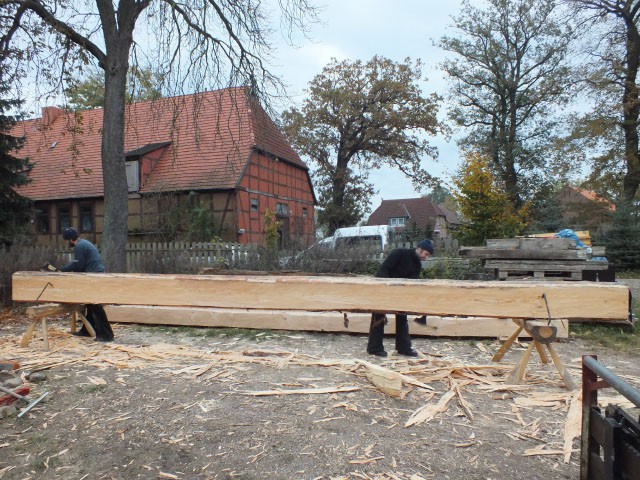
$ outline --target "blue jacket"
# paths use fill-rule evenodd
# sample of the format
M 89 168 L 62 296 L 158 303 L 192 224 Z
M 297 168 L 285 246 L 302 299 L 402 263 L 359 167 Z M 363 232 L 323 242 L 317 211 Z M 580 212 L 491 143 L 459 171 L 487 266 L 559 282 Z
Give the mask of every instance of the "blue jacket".
M 79 239 L 74 248 L 74 260 L 70 263 L 60 268 L 61 271 L 66 272 L 89 272 L 100 273 L 105 271 L 105 268 L 97 248 L 89 241 L 84 239 Z

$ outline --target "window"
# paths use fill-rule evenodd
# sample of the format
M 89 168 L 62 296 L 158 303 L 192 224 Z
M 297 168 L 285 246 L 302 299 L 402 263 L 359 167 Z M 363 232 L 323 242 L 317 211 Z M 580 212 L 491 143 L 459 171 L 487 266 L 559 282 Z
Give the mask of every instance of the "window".
M 49 215 L 50 211 L 48 205 L 38 205 L 35 210 L 36 214 L 36 233 L 44 234 L 50 232 L 50 217 Z
M 406 224 L 406 218 L 404 217 L 394 217 L 389 219 L 389 225 L 392 226 L 405 226 Z
M 251 198 L 250 201 L 250 211 L 253 212 L 258 212 L 259 208 L 258 199 L 256 198 Z
M 281 203 L 277 203 L 276 213 L 279 215 L 283 215 L 284 216 L 289 215 L 289 209 L 287 204 Z
M 140 187 L 140 161 L 125 161 L 126 169 L 126 173 L 128 189 L 128 193 L 134 193 L 139 191 Z
M 88 203 L 84 203 L 79 205 L 79 224 L 81 232 L 92 232 L 94 229 L 94 224 L 93 205 Z
M 57 210 L 58 214 L 58 232 L 62 232 L 66 228 L 71 226 L 71 208 L 69 204 L 62 204 L 64 205 L 59 205 Z
M 307 207 L 303 207 L 302 210 L 302 214 L 303 218 L 307 218 L 308 214 L 308 212 Z

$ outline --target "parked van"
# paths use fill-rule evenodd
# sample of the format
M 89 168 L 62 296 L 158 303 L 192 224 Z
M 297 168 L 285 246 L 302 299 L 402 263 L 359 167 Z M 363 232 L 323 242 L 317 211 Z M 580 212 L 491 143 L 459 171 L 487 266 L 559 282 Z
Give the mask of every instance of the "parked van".
M 348 227 L 336 229 L 333 236 L 325 238 L 295 256 L 284 259 L 282 263 L 292 268 L 303 267 L 309 263 L 315 263 L 324 261 L 336 263 L 344 263 L 348 261 L 359 261 L 381 259 L 385 250 L 394 240 L 394 228 L 387 225 Z
M 389 244 L 394 242 L 394 228 L 388 225 L 376 225 L 374 226 L 361 226 L 340 228 L 335 231 L 331 241 L 333 249 L 337 251 L 355 248 L 365 250 L 372 253 L 383 253 Z

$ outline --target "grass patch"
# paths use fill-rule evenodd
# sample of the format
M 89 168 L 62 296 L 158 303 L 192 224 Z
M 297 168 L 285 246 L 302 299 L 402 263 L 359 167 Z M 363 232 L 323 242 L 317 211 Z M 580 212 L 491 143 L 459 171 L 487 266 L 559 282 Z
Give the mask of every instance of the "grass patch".
M 40 448 L 41 445 L 45 444 L 48 440 L 46 436 L 39 434 L 35 434 L 29 436 L 23 441 L 18 444 L 17 450 L 21 452 L 29 452 L 35 449 Z
M 603 347 L 615 349 L 625 352 L 630 352 L 637 353 L 640 349 L 640 325 L 637 320 L 633 325 L 621 325 L 601 323 L 597 324 L 589 323 L 579 323 L 571 324 L 570 332 L 571 336 L 584 340 Z M 634 316 L 636 319 L 640 314 L 640 299 L 634 299 L 632 305 Z
M 108 387 L 105 385 L 95 385 L 91 384 L 93 385 L 82 385 L 77 387 L 77 390 L 82 394 L 91 394 L 104 391 Z
M 50 469 L 55 469 L 62 464 L 61 460 L 55 455 L 50 457 L 40 457 L 35 460 L 31 464 L 33 469 L 37 472 L 43 472 Z
M 626 352 L 634 351 L 636 354 L 640 349 L 640 330 L 637 321 L 635 325 L 588 324 L 572 324 L 570 330 L 572 336 L 600 346 Z

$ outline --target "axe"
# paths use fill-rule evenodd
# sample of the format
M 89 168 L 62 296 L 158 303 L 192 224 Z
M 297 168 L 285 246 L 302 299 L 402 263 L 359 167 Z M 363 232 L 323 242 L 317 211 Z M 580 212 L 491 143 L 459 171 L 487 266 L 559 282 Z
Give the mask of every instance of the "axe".
M 28 404 L 16 417 L 20 417 L 27 413 L 31 409 L 48 395 L 49 393 L 48 391 L 43 393 L 42 395 L 35 400 L 32 401 L 28 398 L 22 395 L 20 395 L 11 390 L 4 387 L 0 385 L 0 391 L 1 391 L 7 394 L 25 402 Z

